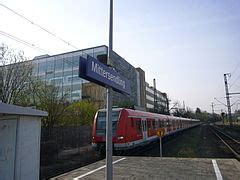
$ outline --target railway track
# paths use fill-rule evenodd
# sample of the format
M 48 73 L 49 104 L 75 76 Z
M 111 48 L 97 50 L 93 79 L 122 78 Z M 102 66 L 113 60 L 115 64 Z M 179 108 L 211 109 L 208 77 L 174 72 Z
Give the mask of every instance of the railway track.
M 133 149 L 126 151 L 120 154 L 116 154 L 116 155 L 127 156 L 142 156 L 146 153 L 154 148 L 156 148 L 158 142 L 156 141 L 155 141 L 151 143 L 146 145 L 137 147 Z
M 237 160 L 238 159 L 240 162 L 240 141 L 237 140 L 233 138 L 227 134 L 220 130 L 221 129 L 215 126 L 211 126 L 211 128 L 210 128 L 214 135 L 220 139 L 229 150 L 233 153 Z

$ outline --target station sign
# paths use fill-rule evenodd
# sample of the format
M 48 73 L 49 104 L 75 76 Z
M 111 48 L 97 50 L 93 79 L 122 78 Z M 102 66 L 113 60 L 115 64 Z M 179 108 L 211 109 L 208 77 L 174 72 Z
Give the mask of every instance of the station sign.
M 131 94 L 130 86 L 130 82 L 129 80 L 118 73 L 104 64 L 97 60 L 91 56 L 87 55 L 87 59 L 80 56 L 79 63 L 79 77 L 80 77 L 87 80 L 106 87 L 112 87 L 113 89 L 114 90 L 118 92 L 127 94 Z

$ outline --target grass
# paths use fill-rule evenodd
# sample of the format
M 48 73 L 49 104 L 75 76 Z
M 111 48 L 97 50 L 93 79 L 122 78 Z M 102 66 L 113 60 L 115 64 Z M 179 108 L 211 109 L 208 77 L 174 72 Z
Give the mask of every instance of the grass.
M 233 157 L 231 156 L 233 155 L 226 151 L 226 148 L 219 143 L 217 139 L 212 133 L 208 127 L 203 125 L 186 131 L 163 144 L 163 155 L 166 157 L 173 157 L 194 158 L 205 158 L 220 157 L 218 158 L 227 157 Z

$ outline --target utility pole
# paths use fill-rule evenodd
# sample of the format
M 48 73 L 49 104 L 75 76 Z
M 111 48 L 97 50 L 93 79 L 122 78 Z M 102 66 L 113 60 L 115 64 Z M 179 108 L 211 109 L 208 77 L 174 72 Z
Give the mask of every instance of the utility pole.
M 211 105 L 212 109 L 212 115 L 214 115 L 214 105 L 212 101 Z
M 230 120 L 230 126 L 232 126 L 232 120 L 231 107 L 229 95 L 228 84 L 227 80 L 227 76 L 229 76 L 230 78 L 231 74 L 229 73 L 225 73 L 224 76 L 225 87 L 226 95 L 227 104 L 228 112 L 229 122 Z
M 108 180 L 112 180 L 113 178 L 112 156 L 112 89 L 111 87 L 107 87 L 107 104 L 106 123 L 106 162 L 105 179 Z M 113 0 L 110 0 L 110 5 L 109 30 L 109 38 L 108 57 L 108 65 L 111 65 L 110 61 L 112 56 L 111 57 L 113 45 Z
M 212 119 L 215 124 L 214 111 L 214 105 L 212 101 L 211 105 L 212 109 L 212 118 L 214 119 Z

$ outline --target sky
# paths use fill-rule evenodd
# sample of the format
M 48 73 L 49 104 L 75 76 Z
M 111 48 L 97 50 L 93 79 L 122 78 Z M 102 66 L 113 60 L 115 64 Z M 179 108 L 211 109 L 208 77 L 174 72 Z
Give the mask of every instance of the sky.
M 186 106 L 194 110 L 198 107 L 212 113 L 211 103 L 214 103 L 215 112 L 219 113 L 221 109 L 226 112 L 226 107 L 219 102 L 226 103 L 223 75 L 223 73 L 232 73 L 228 80 L 229 82 L 230 92 L 240 92 L 240 1 L 232 0 L 210 0 L 206 1 L 198 0 L 130 0 L 114 0 L 113 50 L 125 59 L 135 67 L 140 67 L 145 71 L 146 81 L 152 85 L 154 77 L 156 80 L 157 88 L 161 91 L 167 93 L 171 101 L 170 107 L 174 101 L 184 102 Z M 72 45 L 80 49 L 101 45 L 108 45 L 109 9 L 109 0 L 38 0 L 33 1 L 29 0 L 0 0 L 0 43 L 4 43 L 17 50 L 23 50 L 26 56 L 30 59 L 35 56 L 48 53 L 50 55 L 76 50 Z M 53 33 L 71 44 L 69 45 L 50 35 L 7 9 L 6 6 L 31 20 L 33 23 L 37 24 Z M 34 49 L 6 37 L 1 34 L 5 33 L 12 35 L 32 44 L 43 51 Z M 232 103 L 237 102 L 240 96 L 236 95 L 231 98 Z M 238 109 L 239 104 L 232 105 L 233 110 Z M 217 101 L 213 98 L 217 98 L 220 102 Z

